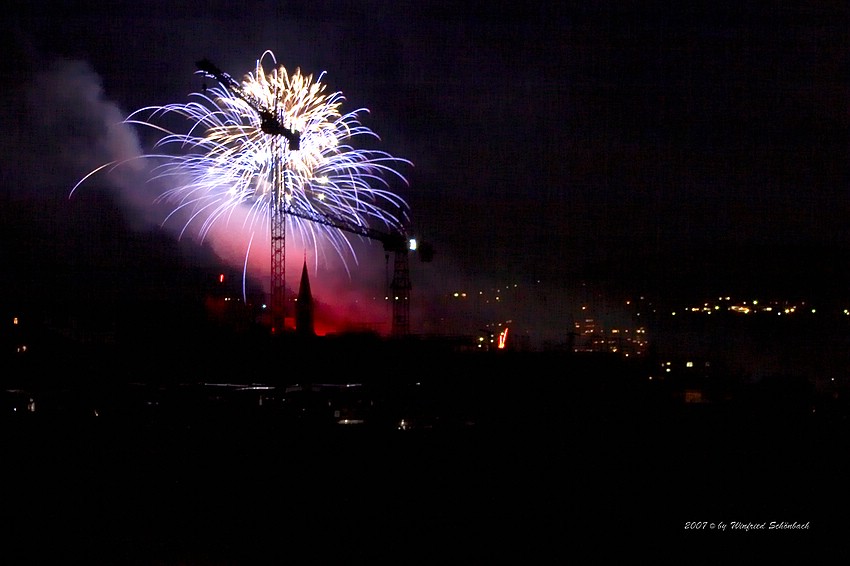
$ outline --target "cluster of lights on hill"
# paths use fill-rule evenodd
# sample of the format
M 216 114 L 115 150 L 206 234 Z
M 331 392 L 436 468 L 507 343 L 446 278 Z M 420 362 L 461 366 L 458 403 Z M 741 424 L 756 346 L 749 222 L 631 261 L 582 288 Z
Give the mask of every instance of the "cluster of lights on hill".
M 631 327 L 619 325 L 605 327 L 593 318 L 587 315 L 574 323 L 572 346 L 573 352 L 606 352 L 622 355 L 626 357 L 643 355 L 646 351 L 648 346 L 647 329 L 642 326 Z M 587 312 L 588 306 L 581 306 L 582 313 Z
M 620 354 L 626 357 L 645 354 L 648 345 L 647 330 L 644 325 L 622 320 L 622 314 L 616 317 L 619 321 L 614 322 L 604 308 L 573 301 L 565 301 L 562 321 L 563 327 L 562 342 L 558 344 L 551 343 L 548 347 L 567 348 L 575 352 L 604 352 Z M 506 311 L 500 309 L 490 312 L 490 316 L 503 317 L 496 322 L 484 323 L 478 341 L 478 349 L 504 349 L 508 347 L 508 329 L 512 327 L 513 347 L 517 347 L 517 336 L 526 336 L 523 324 L 515 318 L 527 314 L 528 298 L 537 297 L 538 293 L 528 291 L 528 286 L 513 284 L 502 287 L 472 292 L 456 291 L 447 296 L 449 300 L 462 302 L 471 301 L 477 306 L 496 306 L 513 309 L 511 317 L 505 318 Z M 489 316 L 480 311 L 476 313 L 481 316 Z M 547 291 L 539 290 L 542 297 Z M 553 306 L 550 302 L 547 308 L 551 310 Z
M 569 340 L 576 351 L 608 351 L 634 355 L 644 353 L 649 343 L 647 326 L 653 326 L 649 320 L 646 324 L 636 324 L 645 314 L 666 312 L 669 316 L 698 315 L 717 315 L 728 312 L 730 316 L 787 317 L 793 318 L 819 316 L 833 316 L 850 317 L 850 308 L 836 308 L 825 305 L 815 305 L 805 300 L 786 300 L 734 299 L 728 295 L 705 301 L 701 304 L 669 309 L 645 297 L 627 300 L 619 307 L 610 303 L 591 306 L 578 302 L 574 304 L 571 321 L 564 320 L 564 329 L 572 336 Z M 517 297 L 529 297 L 527 286 L 521 292 L 520 285 L 514 284 L 501 287 L 475 291 L 456 291 L 449 294 L 449 301 L 472 301 L 478 306 L 495 305 L 506 307 L 512 305 Z M 489 339 L 494 342 L 500 331 L 511 324 L 511 320 L 501 320 L 500 322 L 486 325 L 491 332 Z M 609 315 L 615 311 L 619 312 L 616 323 Z
M 708 301 L 698 306 L 688 306 L 681 311 L 675 310 L 671 311 L 670 315 L 677 316 L 680 312 L 689 313 L 711 314 L 725 312 L 730 312 L 744 315 L 767 314 L 765 315 L 785 316 L 803 313 L 811 315 L 819 314 L 819 310 L 805 301 L 794 302 L 790 301 L 762 301 L 758 300 L 742 301 L 734 301 L 728 296 L 723 296 L 714 301 Z M 845 308 L 841 311 L 844 316 L 850 316 L 850 308 Z

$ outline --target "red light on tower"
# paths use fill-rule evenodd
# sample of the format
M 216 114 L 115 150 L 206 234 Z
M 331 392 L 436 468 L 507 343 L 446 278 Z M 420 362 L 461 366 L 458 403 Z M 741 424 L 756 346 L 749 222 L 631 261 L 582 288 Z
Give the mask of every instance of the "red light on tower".
M 223 273 L 219 275 L 219 282 L 222 283 L 224 282 L 224 275 Z

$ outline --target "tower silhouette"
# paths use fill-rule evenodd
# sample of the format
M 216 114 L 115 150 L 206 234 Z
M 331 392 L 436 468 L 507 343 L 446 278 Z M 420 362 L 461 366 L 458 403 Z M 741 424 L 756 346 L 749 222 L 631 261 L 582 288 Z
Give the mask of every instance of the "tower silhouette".
M 306 262 L 306 255 L 305 255 L 296 306 L 295 319 L 295 329 L 297 335 L 304 336 L 315 336 L 314 321 L 314 307 Z

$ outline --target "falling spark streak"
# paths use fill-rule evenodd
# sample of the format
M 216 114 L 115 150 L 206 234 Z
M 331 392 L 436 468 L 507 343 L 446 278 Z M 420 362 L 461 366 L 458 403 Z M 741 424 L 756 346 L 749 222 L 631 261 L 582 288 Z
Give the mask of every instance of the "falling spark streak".
M 345 99 L 341 92 L 327 93 L 322 74 L 316 80 L 297 69 L 291 74 L 276 62 L 273 52 L 267 51 L 257 60 L 255 72 L 247 74 L 241 84 L 242 90 L 267 107 L 275 109 L 287 128 L 300 133 L 300 149 L 283 152 L 286 230 L 300 238 L 304 246 L 315 249 L 314 257 L 324 256 L 323 242 L 329 242 L 348 272 L 347 256 L 358 262 L 348 233 L 301 218 L 297 214 L 331 217 L 348 225 L 397 231 L 406 223 L 408 206 L 402 197 L 391 190 L 390 178 L 408 183 L 396 167 L 412 163 L 382 151 L 356 148 L 354 142 L 365 137 L 380 138 L 360 122 L 360 114 L 369 112 L 364 107 L 344 114 L 341 109 Z M 185 218 L 179 237 L 196 225 L 202 242 L 218 222 L 228 223 L 237 212 L 244 213 L 243 228 L 269 233 L 273 200 L 273 174 L 277 139 L 262 130 L 260 115 L 244 100 L 221 85 L 191 95 L 188 103 L 145 107 L 131 113 L 123 123 L 150 128 L 162 135 L 155 145 L 156 153 L 104 164 L 85 176 L 71 191 L 72 195 L 91 175 L 138 158 L 156 160 L 152 180 L 166 181 L 168 188 L 155 200 L 175 206 L 162 222 L 163 226 L 177 217 Z M 158 123 L 174 115 L 189 126 L 183 134 Z M 267 58 L 275 67 L 267 73 L 262 65 Z
M 250 249 L 253 243 L 253 234 L 252 234 L 249 242 L 245 257 L 245 261 L 243 265 L 242 282 L 242 292 L 243 302 L 248 303 L 247 297 L 246 284 L 247 279 L 248 263 L 248 258 L 250 253 Z

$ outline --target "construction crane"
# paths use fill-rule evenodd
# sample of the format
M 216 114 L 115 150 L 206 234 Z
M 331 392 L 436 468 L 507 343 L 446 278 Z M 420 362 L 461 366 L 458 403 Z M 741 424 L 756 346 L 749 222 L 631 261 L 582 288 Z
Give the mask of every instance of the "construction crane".
M 410 325 L 409 317 L 411 284 L 409 273 L 409 252 L 418 250 L 421 261 L 428 262 L 433 258 L 433 249 L 427 243 L 417 248 L 415 239 L 409 239 L 401 228 L 386 232 L 313 211 L 298 211 L 287 207 L 284 192 L 284 173 L 280 157 L 282 147 L 272 147 L 276 162 L 273 168 L 273 201 L 271 209 L 271 283 L 270 304 L 272 333 L 283 332 L 285 319 L 285 218 L 287 214 L 330 227 L 381 242 L 388 257 L 391 252 L 394 256 L 393 276 L 390 286 L 392 306 L 392 323 L 391 332 L 393 336 L 404 336 L 409 333 Z M 254 110 L 260 118 L 262 131 L 277 140 L 286 139 L 288 150 L 295 151 L 300 149 L 300 133 L 284 126 L 277 108 L 271 110 L 261 101 L 247 93 L 238 82 L 207 59 L 196 62 L 198 69 L 205 75 L 214 79 Z
M 217 81 L 234 95 L 242 100 L 260 116 L 262 131 L 271 136 L 273 141 L 272 154 L 275 161 L 273 168 L 271 219 L 271 266 L 270 295 L 271 329 L 272 333 L 283 333 L 285 329 L 285 219 L 284 170 L 281 162 L 282 148 L 278 145 L 281 138 L 285 139 L 290 152 L 300 150 L 300 133 L 284 126 L 277 108 L 270 109 L 260 100 L 246 92 L 238 82 L 207 59 L 202 59 L 196 63 L 199 71 Z
M 393 266 L 393 276 L 389 286 L 391 291 L 389 299 L 392 303 L 392 320 L 391 335 L 397 337 L 408 335 L 410 330 L 410 294 L 411 288 L 409 257 L 411 252 L 418 252 L 421 261 L 430 262 L 433 257 L 433 248 L 429 243 L 418 244 L 415 238 L 410 238 L 401 228 L 386 232 L 367 226 L 353 223 L 329 215 L 311 211 L 297 211 L 290 208 L 287 213 L 306 220 L 381 242 L 388 259 L 390 253 L 394 255 Z

